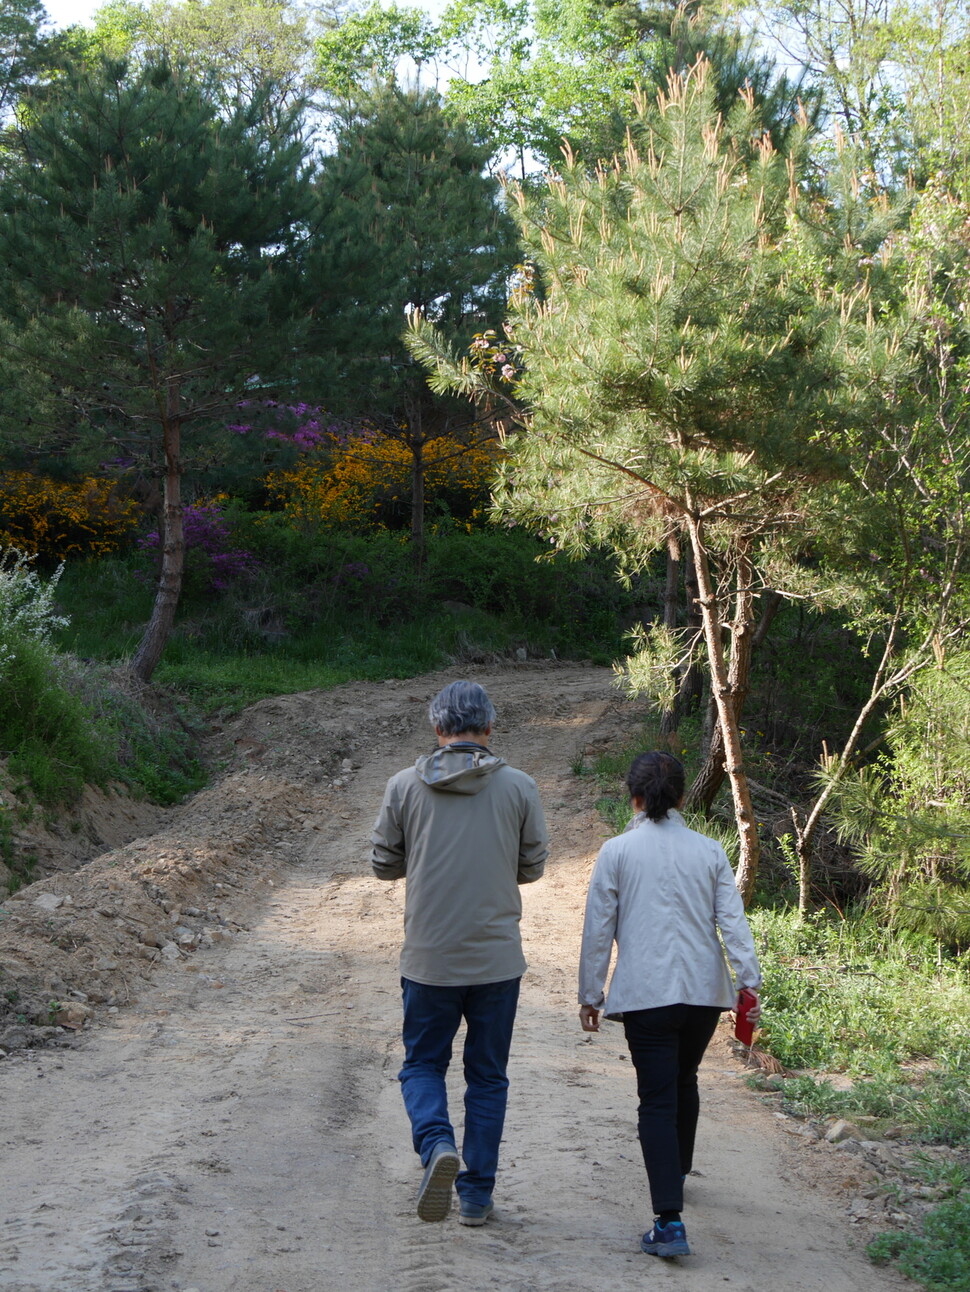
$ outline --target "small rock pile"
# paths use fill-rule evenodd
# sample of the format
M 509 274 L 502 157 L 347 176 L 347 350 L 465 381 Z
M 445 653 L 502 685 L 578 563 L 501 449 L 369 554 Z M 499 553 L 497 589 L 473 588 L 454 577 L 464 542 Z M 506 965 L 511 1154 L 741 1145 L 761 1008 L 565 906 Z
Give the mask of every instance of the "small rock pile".
M 874 1117 L 806 1119 L 787 1111 L 774 1112 L 786 1132 L 796 1138 L 810 1151 L 830 1155 L 839 1162 L 840 1190 L 847 1197 L 846 1210 L 850 1223 L 882 1229 L 918 1229 L 925 1216 L 951 1194 L 951 1188 L 945 1181 L 947 1175 L 970 1170 L 970 1150 L 943 1145 L 918 1144 L 912 1137 L 912 1128 Z M 783 1081 L 775 1077 L 775 1095 L 783 1094 Z M 934 1177 L 942 1183 L 926 1183 Z

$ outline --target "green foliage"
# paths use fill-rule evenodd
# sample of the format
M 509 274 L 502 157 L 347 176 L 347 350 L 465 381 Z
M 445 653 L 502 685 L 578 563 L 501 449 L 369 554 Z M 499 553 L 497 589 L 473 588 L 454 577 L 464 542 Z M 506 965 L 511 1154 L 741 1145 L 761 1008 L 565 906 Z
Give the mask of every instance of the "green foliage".
M 761 123 L 778 146 L 784 146 L 795 124 L 799 102 L 811 117 L 815 95 L 811 88 L 778 75 L 770 59 L 757 49 L 755 39 L 690 7 L 690 14 L 674 5 L 604 4 L 594 0 L 538 0 L 534 3 L 477 3 L 473 0 L 455 0 L 442 15 L 441 37 L 453 46 L 473 50 L 488 74 L 473 81 L 454 74 L 448 86 L 448 101 L 501 150 L 515 154 L 524 176 L 538 162 L 546 169 L 561 167 L 564 143 L 590 167 L 623 151 L 627 124 L 633 116 L 632 95 L 643 86 L 653 94 L 666 90 L 671 71 L 683 74 L 703 56 L 712 64 L 718 111 L 729 114 L 743 90 L 752 97 Z
M 316 77 L 322 87 L 331 94 L 350 97 L 377 81 L 393 80 L 401 59 L 408 58 L 420 66 L 441 53 L 441 40 L 429 17 L 423 10 L 391 4 L 387 5 L 375 3 L 349 14 L 315 40 Z
M 269 129 L 256 106 L 239 106 L 224 118 L 211 91 L 161 63 L 131 71 L 123 62 L 71 74 L 32 100 L 25 141 L 31 160 L 6 174 L 0 187 L 0 252 L 3 264 L 4 397 L 0 402 L 0 440 L 7 446 L 43 442 L 80 460 L 101 461 L 109 445 L 114 456 L 156 470 L 162 433 L 186 429 L 183 469 L 224 451 L 230 439 L 225 416 L 249 390 L 253 377 L 252 337 L 259 334 L 259 376 L 264 390 L 290 356 L 301 297 L 292 276 L 300 222 L 309 214 L 309 191 L 299 119 L 293 112 Z
M 952 946 L 970 945 L 970 707 L 970 654 L 958 649 L 941 660 L 940 666 L 919 672 L 886 728 L 886 748 L 877 760 L 844 780 L 835 793 L 832 811 L 841 835 L 858 847 L 858 866 L 874 883 L 873 902 L 887 913 L 892 928 L 923 931 Z
M 915 181 L 918 186 L 940 170 L 965 185 L 967 176 L 965 151 L 962 146 L 968 124 L 967 64 L 968 15 L 965 5 L 898 2 L 876 5 L 857 0 L 834 6 L 818 0 L 760 0 L 756 7 L 764 28 L 786 49 L 799 48 L 798 59 L 822 98 L 826 114 L 841 136 L 854 139 L 862 152 L 860 174 L 896 187 Z
M 873 917 L 842 919 L 819 917 L 801 922 L 794 914 L 755 910 L 749 913 L 765 975 L 765 1016 L 763 1045 L 787 1067 L 845 1071 L 857 1075 L 879 1074 L 901 1079 L 902 1064 L 927 1055 L 956 1071 L 965 1060 L 966 1034 L 964 1023 L 970 1004 L 965 962 L 941 957 L 937 945 L 918 935 L 901 936 Z
M 59 666 L 51 650 L 35 639 L 10 633 L 6 638 L 14 650 L 0 678 L 0 753 L 5 757 L 8 773 L 22 781 L 43 804 L 71 803 L 79 796 L 85 783 L 103 784 L 108 777 L 107 748 L 99 733 L 93 730 L 86 705 L 61 682 Z
M 46 63 L 43 29 L 47 14 L 39 0 L 5 0 L 0 15 L 0 122 L 4 122 L 10 115 L 19 97 Z M 3 140 L 0 151 L 4 151 L 8 141 Z
M 875 1264 L 883 1265 L 895 1260 L 901 1272 L 920 1283 L 929 1292 L 963 1292 L 970 1284 L 970 1195 L 965 1194 L 944 1203 L 929 1214 L 924 1223 L 922 1235 L 883 1234 L 869 1244 L 868 1253 Z
M 76 54 L 95 66 L 102 58 L 152 62 L 162 57 L 189 69 L 197 79 L 208 79 L 221 103 L 231 110 L 239 101 L 261 103 L 261 111 L 270 119 L 304 96 L 309 88 L 310 34 L 308 16 L 294 6 L 273 0 L 207 0 L 202 4 L 171 0 L 150 0 L 147 4 L 128 0 L 110 0 L 96 11 L 91 29 L 73 29 L 72 41 Z
M 415 406 L 429 399 L 422 370 L 410 359 L 401 339 L 408 310 L 416 309 L 447 324 L 449 331 L 470 331 L 483 317 L 492 321 L 504 307 L 506 277 L 517 257 L 511 223 L 499 204 L 497 181 L 482 174 L 489 153 L 462 122 L 450 122 L 437 92 L 402 89 L 390 83 L 356 95 L 336 116 L 334 150 L 323 162 L 317 186 L 319 217 L 329 234 L 315 248 L 306 269 L 319 303 L 313 347 L 324 362 L 319 378 L 328 406 L 360 411 L 366 397 L 367 412 L 390 415 L 382 430 L 416 434 L 454 430 L 415 416 Z

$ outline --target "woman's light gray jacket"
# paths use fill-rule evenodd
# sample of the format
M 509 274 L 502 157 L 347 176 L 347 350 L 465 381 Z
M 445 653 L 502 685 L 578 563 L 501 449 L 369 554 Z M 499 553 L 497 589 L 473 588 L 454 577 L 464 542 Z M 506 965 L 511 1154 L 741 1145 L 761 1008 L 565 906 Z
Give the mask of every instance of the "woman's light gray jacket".
M 579 1002 L 603 1010 L 604 991 L 614 940 L 617 946 L 617 957 L 604 1010 L 611 1018 L 629 1011 L 680 1003 L 733 1008 L 738 987 L 758 988 L 762 977 L 750 929 L 726 854 L 719 843 L 687 827 L 681 814 L 674 810 L 657 823 L 639 814 L 624 833 L 607 841 L 601 849 L 590 880 L 580 959 Z M 733 986 L 725 959 L 725 951 L 736 976 Z

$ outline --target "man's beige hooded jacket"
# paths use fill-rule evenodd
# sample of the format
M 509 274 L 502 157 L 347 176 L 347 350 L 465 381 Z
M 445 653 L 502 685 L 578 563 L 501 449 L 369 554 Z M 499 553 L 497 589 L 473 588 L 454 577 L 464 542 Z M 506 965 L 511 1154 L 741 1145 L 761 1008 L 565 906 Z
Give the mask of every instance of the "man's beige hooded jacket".
M 418 759 L 414 767 L 397 773 L 388 783 L 372 836 L 374 873 L 385 881 L 406 877 L 405 936 L 400 965 L 401 976 L 427 985 L 472 985 L 520 978 L 526 967 L 520 936 L 521 900 L 517 885 L 540 879 L 548 852 L 547 831 L 535 781 L 480 745 L 456 742 Z

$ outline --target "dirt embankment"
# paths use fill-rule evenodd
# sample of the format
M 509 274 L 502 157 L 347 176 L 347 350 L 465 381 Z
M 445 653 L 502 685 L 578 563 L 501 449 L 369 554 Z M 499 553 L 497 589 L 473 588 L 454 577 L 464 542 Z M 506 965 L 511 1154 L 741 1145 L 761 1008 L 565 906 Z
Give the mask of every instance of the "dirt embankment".
M 575 965 L 586 881 L 604 831 L 591 784 L 571 772 L 578 751 L 621 739 L 639 716 L 619 699 L 606 669 L 528 665 L 476 672 L 499 708 L 494 747 L 538 780 L 550 822 L 554 851 L 545 880 L 524 890 L 523 934 L 529 961 L 511 1065 L 512 1094 L 494 1218 L 480 1231 L 417 1222 L 412 1207 L 418 1174 L 395 1077 L 400 1064 L 398 957 L 403 887 L 376 883 L 368 872 L 368 835 L 387 777 L 429 746 L 425 703 L 449 675 L 350 687 L 262 702 L 212 737 L 210 755 L 225 767 L 211 787 L 158 822 L 153 832 L 104 854 L 74 874 L 58 874 L 23 890 L 0 911 L 0 992 L 8 1007 L 0 1035 L 4 1169 L 0 1176 L 0 1288 L 10 1292 L 322 1292 L 350 1285 L 365 1292 L 503 1288 L 521 1292 L 640 1289 L 644 1278 L 676 1281 L 686 1292 L 773 1287 L 789 1292 L 877 1292 L 903 1285 L 893 1274 L 871 1269 L 861 1250 L 870 1225 L 848 1213 L 877 1178 L 860 1155 L 781 1130 L 782 1122 L 741 1083 L 742 1069 L 722 1036 L 705 1062 L 701 1144 L 686 1215 L 695 1255 L 679 1267 L 642 1257 L 637 1246 L 649 1206 L 635 1135 L 635 1086 L 619 1028 L 585 1038 L 575 1018 Z M 39 1037 L 68 1044 L 24 1049 Z M 460 1122 L 460 1080 L 455 1073 L 455 1112 Z

